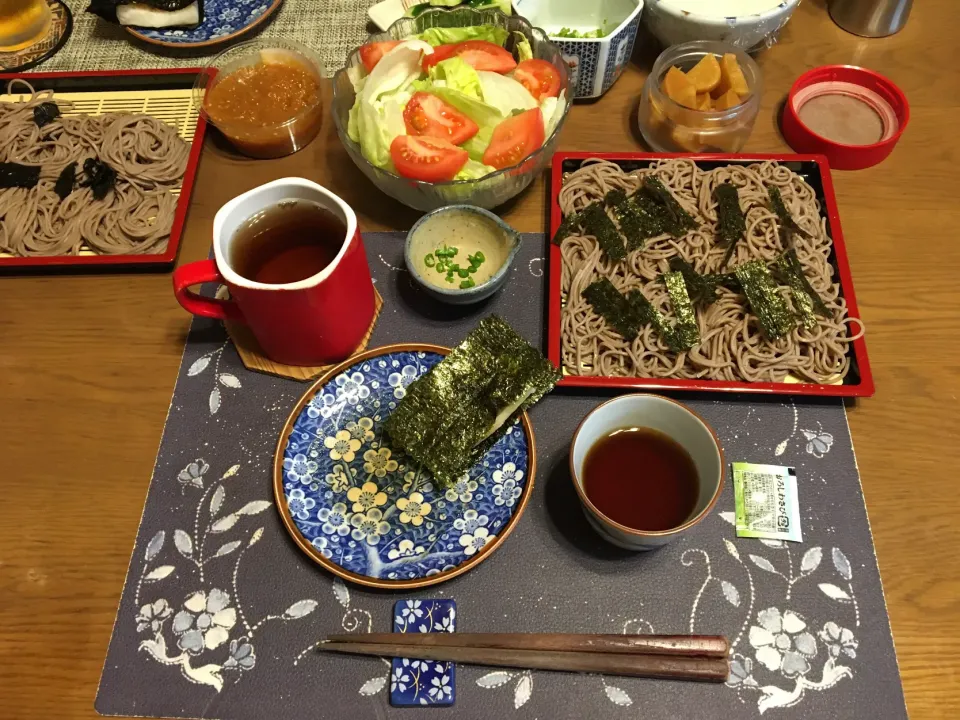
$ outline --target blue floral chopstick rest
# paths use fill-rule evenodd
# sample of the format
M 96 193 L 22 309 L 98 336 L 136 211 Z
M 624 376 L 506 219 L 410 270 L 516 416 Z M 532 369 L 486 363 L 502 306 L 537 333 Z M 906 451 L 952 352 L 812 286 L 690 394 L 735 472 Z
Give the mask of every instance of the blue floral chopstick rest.
M 455 699 L 455 664 L 451 662 L 439 662 L 406 658 L 393 658 L 390 680 L 390 702 L 394 707 L 431 706 L 453 706 Z M 402 600 L 395 603 L 393 632 L 454 632 L 456 621 L 456 602 L 449 599 Z

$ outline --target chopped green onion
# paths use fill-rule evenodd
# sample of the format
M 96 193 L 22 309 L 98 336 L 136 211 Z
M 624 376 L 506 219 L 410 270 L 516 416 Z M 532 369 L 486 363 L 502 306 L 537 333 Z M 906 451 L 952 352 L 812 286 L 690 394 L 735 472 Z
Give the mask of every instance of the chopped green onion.
M 467 289 L 475 286 L 475 282 L 472 278 L 468 278 L 465 280 L 461 281 L 460 286 L 459 284 L 460 289 Z
M 436 263 L 436 259 L 432 253 L 428 253 L 424 259 L 424 264 L 428 267 L 433 267 Z
M 460 269 L 456 272 L 460 278 L 466 278 L 470 275 L 470 270 L 466 269 Z
M 480 263 L 484 262 L 486 258 L 482 252 L 478 250 L 475 254 L 474 257 L 476 257 L 479 263 Z
M 452 275 L 447 275 L 446 277 L 446 281 L 453 284 L 454 280 L 452 276 Z

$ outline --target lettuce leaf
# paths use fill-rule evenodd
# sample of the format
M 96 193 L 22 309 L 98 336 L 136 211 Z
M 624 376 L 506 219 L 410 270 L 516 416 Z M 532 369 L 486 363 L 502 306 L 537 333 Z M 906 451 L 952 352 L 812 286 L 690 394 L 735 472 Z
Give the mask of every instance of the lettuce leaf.
M 504 116 L 496 107 L 489 105 L 478 99 L 457 90 L 447 87 L 434 86 L 428 90 L 473 120 L 480 128 L 493 127 L 503 120 Z
M 483 156 L 492 138 L 493 131 L 496 126 L 492 126 L 481 127 L 478 133 L 460 145 L 463 149 L 467 150 L 470 160 L 480 162 L 482 162 Z
M 470 158 L 467 162 L 455 177 L 454 180 L 467 180 L 478 179 L 497 171 L 497 169 L 491 166 L 486 165 Z
M 480 79 L 476 70 L 459 57 L 454 57 L 442 61 L 429 69 L 429 80 L 441 87 L 447 87 L 479 100 L 483 98 L 482 89 Z
M 484 40 L 503 46 L 509 34 L 505 29 L 490 25 L 483 25 L 479 26 L 457 27 L 439 27 L 429 28 L 416 37 L 435 47 L 440 45 L 457 43 L 472 40 Z M 504 12 L 509 13 L 509 0 L 507 0 L 507 8 Z
M 518 58 L 518 62 L 522 62 L 526 60 L 533 59 L 532 49 L 528 39 L 522 32 L 516 31 L 513 33 L 516 37 L 516 50 Z
M 484 102 L 495 107 L 505 116 L 510 115 L 515 109 L 526 110 L 537 107 L 537 102 L 526 88 L 514 78 L 494 72 L 484 71 L 478 71 L 477 73 L 482 90 L 482 98 Z
M 403 108 L 411 96 L 409 88 L 421 75 L 421 55 L 433 53 L 432 47 L 421 41 L 411 40 L 399 45 L 384 56 L 365 80 L 348 117 L 348 135 L 360 144 L 361 151 L 365 158 L 378 167 L 390 167 L 390 145 L 396 136 L 405 132 L 402 117 Z
M 545 137 L 548 140 L 559 123 L 565 111 L 567 103 L 564 89 L 558 97 L 546 97 L 541 101 L 540 106 L 544 121 Z

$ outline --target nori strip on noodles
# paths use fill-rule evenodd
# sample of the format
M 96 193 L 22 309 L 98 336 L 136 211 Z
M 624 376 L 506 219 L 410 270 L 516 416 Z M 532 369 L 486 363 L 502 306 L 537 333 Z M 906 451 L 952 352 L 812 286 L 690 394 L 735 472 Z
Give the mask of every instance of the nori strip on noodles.
M 683 275 L 679 272 L 671 272 L 662 276 L 673 305 L 673 310 L 677 320 L 671 332 L 675 350 L 687 350 L 700 343 L 700 333 L 693 306 Z
M 678 350 L 678 342 L 672 329 L 666 319 L 639 290 L 631 290 L 626 297 L 629 303 L 642 319 L 642 324 L 651 324 L 671 350 Z
M 643 211 L 627 197 L 626 193 L 621 189 L 613 189 L 607 193 L 604 200 L 607 206 L 612 207 L 622 234 L 626 237 L 628 253 L 643 248 L 645 239 L 661 234 L 662 230 L 660 223 Z
M 0 162 L 0 188 L 4 189 L 9 188 L 20 188 L 29 189 L 35 187 L 39 181 L 41 170 L 40 166 L 31 166 L 8 162 Z
M 626 251 L 623 240 L 616 226 L 606 213 L 603 206 L 600 202 L 594 202 L 581 212 L 581 224 L 583 231 L 595 237 L 602 250 L 611 260 L 620 261 L 626 258 Z
M 101 200 L 115 187 L 117 176 L 117 172 L 105 163 L 95 158 L 87 158 L 84 162 L 83 169 L 86 179 L 80 183 L 80 187 L 90 187 L 95 200 Z
M 578 213 L 574 213 L 564 217 L 552 239 L 552 244 L 560 245 L 562 241 L 578 230 L 581 222 L 581 215 Z
M 738 280 L 754 314 L 758 319 L 767 337 L 771 339 L 780 338 L 795 327 L 795 317 L 779 290 L 769 270 L 761 260 L 753 260 L 738 266 L 735 271 Z
M 664 229 L 675 237 L 681 237 L 689 231 L 698 228 L 696 220 L 686 211 L 682 207 L 660 180 L 652 176 L 645 176 L 639 192 L 650 197 L 659 207 Z
M 40 103 L 33 108 L 33 119 L 38 128 L 43 127 L 62 115 L 58 106 L 55 102 L 49 101 Z
M 815 329 L 818 323 L 815 314 L 830 318 L 832 314 L 804 274 L 803 269 L 794 249 L 790 248 L 778 257 L 774 264 L 774 273 L 779 280 L 790 286 L 794 306 L 804 326 L 808 329 Z
M 738 188 L 729 183 L 722 183 L 714 188 L 714 195 L 717 202 L 718 232 L 722 244 L 728 248 L 720 267 L 726 267 L 735 251 L 736 245 L 746 232 L 746 221 L 739 202 Z
M 649 322 L 606 277 L 604 277 L 583 289 L 582 295 L 598 314 L 619 334 L 628 342 L 632 342 L 637 336 L 640 326 Z
M 439 487 L 448 488 L 477 462 L 525 410 L 550 392 L 561 376 L 551 363 L 498 316 L 492 315 L 483 319 L 466 338 L 441 361 L 409 386 L 404 397 L 386 420 L 385 426 L 394 448 L 403 451 L 415 461 L 429 469 Z
M 779 188 L 768 184 L 767 189 L 772 211 L 776 214 L 780 221 L 783 229 L 796 233 L 806 238 L 811 239 L 812 235 L 801 227 L 792 217 L 784 204 Z
M 62 201 L 66 199 L 73 191 L 76 180 L 77 163 L 73 162 L 63 168 L 54 185 L 54 191 Z
M 695 271 L 692 265 L 679 256 L 675 256 L 669 260 L 669 266 L 673 272 L 678 272 L 683 276 L 690 299 L 695 304 L 710 305 L 718 299 L 717 292 L 718 285 L 722 284 L 723 276 L 710 274 L 701 275 Z

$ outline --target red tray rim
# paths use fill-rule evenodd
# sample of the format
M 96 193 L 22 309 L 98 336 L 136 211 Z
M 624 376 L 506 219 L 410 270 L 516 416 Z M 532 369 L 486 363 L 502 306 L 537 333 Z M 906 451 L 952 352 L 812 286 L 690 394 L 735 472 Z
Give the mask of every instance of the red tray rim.
M 827 213 L 834 245 L 834 255 L 842 291 L 847 304 L 848 316 L 861 319 L 855 295 L 852 276 L 846 251 L 828 160 L 823 154 L 761 154 L 608 152 L 575 152 L 556 152 L 552 158 L 550 201 L 548 304 L 548 359 L 560 369 L 561 313 L 561 249 L 550 241 L 563 219 L 557 198 L 562 184 L 563 161 L 596 158 L 610 160 L 651 160 L 681 158 L 697 161 L 724 161 L 742 163 L 764 161 L 795 162 L 813 162 L 820 173 Z M 865 341 L 863 336 L 852 343 L 861 381 L 856 384 L 834 385 L 798 383 L 749 382 L 687 379 L 631 378 L 565 375 L 559 386 L 618 389 L 654 389 L 711 392 L 739 392 L 763 394 L 838 397 L 871 397 L 876 391 L 868 359 Z
M 31 257 L 25 258 L 0 258 L 0 272 L 10 268 L 32 268 L 113 267 L 129 266 L 136 267 L 167 265 L 172 266 L 177 256 L 194 186 L 196 174 L 208 122 L 200 115 L 192 139 L 191 149 L 178 200 L 167 248 L 162 254 L 147 254 Z M 31 80 L 131 77 L 136 76 L 152 77 L 159 76 L 196 75 L 203 71 L 201 67 L 181 68 L 92 71 L 75 71 L 0 73 L 0 84 L 5 86 L 8 81 L 16 79 Z

